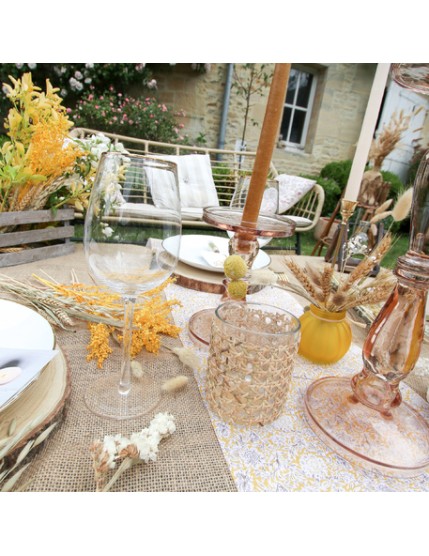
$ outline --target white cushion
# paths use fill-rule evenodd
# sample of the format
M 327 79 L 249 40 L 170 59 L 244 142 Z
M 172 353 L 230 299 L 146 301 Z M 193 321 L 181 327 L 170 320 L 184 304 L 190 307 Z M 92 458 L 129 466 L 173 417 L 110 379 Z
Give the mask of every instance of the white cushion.
M 295 224 L 297 229 L 298 228 L 305 227 L 313 223 L 312 222 L 311 220 L 304 217 L 295 216 L 291 215 L 286 215 L 285 217 L 290 220 L 292 220 Z
M 307 193 L 312 189 L 316 182 L 315 180 L 285 174 L 281 174 L 275 178 L 279 184 L 279 213 L 282 214 L 296 204 Z
M 197 208 L 201 209 L 208 206 L 218 206 L 219 202 L 215 184 L 213 178 L 209 154 L 192 154 L 188 155 L 152 155 L 161 159 L 171 161 L 177 164 L 180 195 L 182 207 L 191 208 Z M 168 206 L 168 194 L 171 184 L 166 182 L 165 188 L 151 190 L 155 205 L 161 207 Z M 151 172 L 148 177 L 151 186 L 154 179 L 159 179 L 155 172 Z
M 270 214 L 276 214 L 278 207 L 278 195 L 277 191 L 274 187 L 270 187 L 265 190 L 263 196 L 261 204 L 260 212 Z
M 277 214 L 278 206 L 278 190 L 277 186 L 270 186 L 265 189 L 261 203 L 260 210 L 261 213 L 272 214 Z M 233 208 L 244 208 L 250 184 L 250 176 L 242 177 L 232 197 L 230 205 Z

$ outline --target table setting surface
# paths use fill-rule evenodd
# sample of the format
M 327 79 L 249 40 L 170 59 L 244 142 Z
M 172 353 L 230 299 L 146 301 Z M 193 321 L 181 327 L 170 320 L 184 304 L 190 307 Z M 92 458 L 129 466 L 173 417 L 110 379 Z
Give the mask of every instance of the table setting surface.
M 141 362 L 163 380 L 183 374 L 189 379 L 186 389 L 161 396 L 156 412 L 168 412 L 175 416 L 176 432 L 161 442 L 157 461 L 134 466 L 120 477 L 111 490 L 121 491 L 255 492 L 328 491 L 428 491 L 429 485 L 426 473 L 407 478 L 392 477 L 351 463 L 338 455 L 318 438 L 306 421 L 303 398 L 306 390 L 314 380 L 327 376 L 351 376 L 362 369 L 362 335 L 357 334 L 349 351 L 340 362 L 330 365 L 313 364 L 298 355 L 295 360 L 290 390 L 280 416 L 268 425 L 243 426 L 224 422 L 208 406 L 205 389 L 207 352 L 195 345 L 189 337 L 187 328 L 190 317 L 199 310 L 218 307 L 220 294 L 197 291 L 171 283 L 164 292 L 167 299 L 180 301 L 181 306 L 173 309 L 172 316 L 181 330 L 179 338 L 168 338 L 162 342 L 169 347 L 184 346 L 193 350 L 198 356 L 200 364 L 195 370 L 185 366 L 167 349 L 162 348 L 157 355 L 145 352 L 140 355 Z M 101 370 L 86 359 L 89 333 L 86 323 L 79 323 L 69 330 L 55 329 L 56 347 L 65 360 L 70 374 L 71 390 L 62 415 L 54 431 L 35 453 L 20 480 L 26 491 L 94 491 L 95 487 L 90 448 L 94 441 L 113 434 L 130 434 L 147 426 L 153 415 L 117 422 L 97 417 L 86 408 L 83 399 L 85 390 L 99 373 L 115 372 L 121 356 L 114 351 Z M 90 281 L 81 246 L 77 245 L 74 253 L 48 260 L 3 269 L 2 274 L 24 281 L 42 272 L 61 283 L 69 283 L 72 270 L 82 283 Z M 427 359 L 423 353 L 410 380 L 400 386 L 403 397 L 429 422 L 429 405 L 425 399 Z M 299 317 L 303 311 L 303 303 L 286 291 L 276 287 L 269 286 L 248 297 L 250 301 L 275 305 Z M 283 271 L 282 256 L 273 254 L 271 268 L 277 272 Z M 7 426 L 0 410 L 0 428 Z

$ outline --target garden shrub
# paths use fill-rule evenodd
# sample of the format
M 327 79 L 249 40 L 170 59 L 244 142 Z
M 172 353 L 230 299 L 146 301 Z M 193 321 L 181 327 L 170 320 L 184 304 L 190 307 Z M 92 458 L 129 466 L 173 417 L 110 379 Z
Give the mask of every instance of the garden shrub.
M 330 178 L 325 178 L 320 176 L 311 178 L 316 179 L 317 183 L 322 186 L 325 192 L 325 199 L 322 211 L 321 216 L 326 216 L 330 217 L 334 213 L 342 192 L 342 189 L 339 185 L 334 179 Z
M 9 63 L 0 65 L 0 83 L 10 83 L 10 77 L 17 79 L 27 72 L 31 72 L 33 84 L 45 90 L 47 78 L 51 82 L 52 86 L 58 89 L 59 96 L 64 99 L 64 106 L 74 107 L 78 99 L 89 93 L 91 88 L 100 93 L 112 86 L 116 91 L 124 93 L 129 86 L 139 85 L 148 89 L 156 88 L 156 81 L 153 77 L 153 72 L 150 64 L 134 63 L 115 63 L 111 64 L 103 63 L 90 64 L 80 63 Z M 3 122 L 9 108 L 9 102 L 5 96 L 0 95 L 0 116 Z
M 321 216 L 330 216 L 335 209 L 343 191 L 347 184 L 352 164 L 352 160 L 345 160 L 343 161 L 336 161 L 329 163 L 322 168 L 318 177 L 316 178 L 318 183 L 325 189 L 325 202 Z M 404 189 L 404 185 L 400 178 L 391 171 L 380 170 L 384 181 L 391 184 L 389 198 L 395 199 L 401 194 Z
M 322 168 L 320 172 L 320 177 L 336 181 L 342 192 L 342 190 L 346 187 L 352 164 L 352 160 L 345 160 L 343 161 L 336 161 L 329 163 Z
M 89 93 L 79 100 L 74 110 L 70 109 L 70 116 L 76 127 L 85 127 L 107 132 L 155 141 L 173 143 L 184 142 L 185 138 L 181 132 L 183 124 L 178 122 L 175 118 L 183 114 L 175 113 L 168 107 L 153 97 L 141 97 L 137 98 L 110 90 L 102 94 Z
M 404 190 L 404 185 L 401 179 L 394 173 L 389 171 L 381 170 L 381 173 L 383 177 L 384 182 L 390 183 L 390 192 L 388 198 L 396 199 Z

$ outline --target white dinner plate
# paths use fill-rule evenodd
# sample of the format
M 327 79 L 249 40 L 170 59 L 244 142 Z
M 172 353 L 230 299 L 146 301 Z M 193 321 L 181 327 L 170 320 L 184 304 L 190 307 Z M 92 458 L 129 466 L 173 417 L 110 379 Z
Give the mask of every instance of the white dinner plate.
M 19 373 L 10 380 L 0 385 L 0 411 L 4 410 L 24 392 L 28 386 L 38 378 L 41 372 L 58 351 L 54 351 L 55 337 L 52 327 L 43 317 L 33 310 L 23 305 L 7 300 L 0 300 L 0 369 L 15 367 L 19 367 Z
M 42 350 L 53 349 L 55 344 L 55 338 L 54 333 L 49 323 L 43 317 L 33 310 L 23 305 L 7 300 L 0 300 L 0 348 L 7 348 L 32 349 L 40 349 Z
M 223 265 L 213 266 L 209 264 L 208 260 L 216 260 L 211 255 L 215 251 L 210 247 L 210 243 L 214 244 L 218 249 L 221 255 L 228 256 L 228 247 L 229 239 L 215 236 L 199 235 L 181 235 L 179 259 L 180 261 L 193 267 L 212 272 L 223 272 Z M 270 257 L 265 252 L 260 250 L 252 266 L 253 269 L 260 269 L 268 267 L 271 261 Z M 163 245 L 166 251 L 175 256 L 177 248 L 177 243 L 180 239 L 180 236 L 173 236 L 163 241 Z

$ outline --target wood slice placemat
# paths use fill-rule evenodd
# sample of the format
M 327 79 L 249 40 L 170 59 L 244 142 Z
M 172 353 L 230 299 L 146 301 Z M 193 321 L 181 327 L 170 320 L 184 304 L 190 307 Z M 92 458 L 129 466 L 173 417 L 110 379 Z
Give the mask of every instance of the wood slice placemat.
M 11 438 L 8 433 L 12 422 L 15 423 L 13 436 L 17 436 L 27 427 L 32 426 L 19 443 L 7 454 L 7 459 L 13 459 L 24 445 L 31 439 L 39 434 L 52 423 L 56 420 L 61 421 L 66 403 L 69 397 L 71 389 L 71 379 L 66 360 L 61 350 L 54 358 L 44 369 L 36 380 L 11 404 L 0 413 L 0 442 Z
M 211 272 L 196 268 L 193 267 L 179 261 L 175 270 L 174 275 L 176 278 L 176 283 L 181 286 L 186 288 L 209 293 L 222 294 L 224 290 L 223 282 L 224 276 L 223 272 Z

